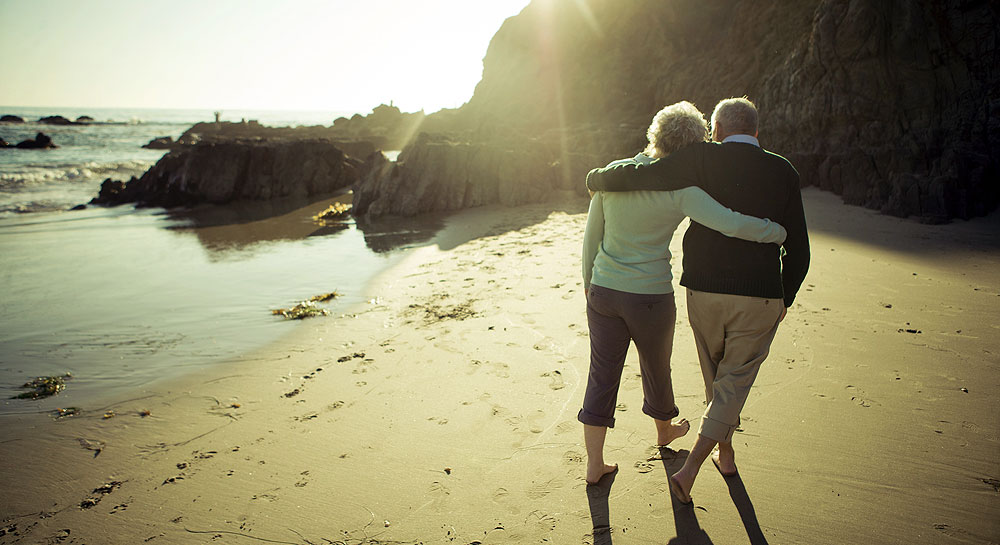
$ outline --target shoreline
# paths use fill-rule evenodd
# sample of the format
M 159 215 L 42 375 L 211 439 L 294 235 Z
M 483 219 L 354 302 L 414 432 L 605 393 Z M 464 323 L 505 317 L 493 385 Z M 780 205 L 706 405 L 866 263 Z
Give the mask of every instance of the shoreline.
M 567 199 L 562 206 L 487 207 L 455 213 L 431 243 L 415 249 L 369 284 L 371 302 L 336 317 L 312 320 L 266 348 L 158 387 L 147 399 L 120 402 L 118 415 L 25 424 L 9 420 L 0 471 L 11 492 L 0 503 L 4 529 L 0 543 L 36 542 L 64 537 L 65 542 L 180 543 L 204 537 L 233 544 L 256 538 L 287 543 L 594 543 L 590 496 L 583 480 L 584 450 L 576 413 L 585 387 L 589 347 L 578 263 L 587 201 Z M 1000 214 L 945 226 L 928 226 L 841 204 L 839 197 L 808 188 L 804 193 L 813 251 L 813 265 L 748 401 L 736 441 L 739 470 L 765 535 L 774 542 L 861 541 L 880 534 L 884 543 L 938 543 L 947 536 L 970 543 L 993 543 L 997 534 L 998 435 L 1000 348 L 996 343 Z M 641 391 L 634 351 L 630 351 L 619 396 L 618 426 L 608 434 L 607 455 L 620 468 L 605 497 L 614 543 L 663 542 L 694 527 L 718 544 L 747 539 L 725 483 L 707 463 L 693 491 L 695 510 L 672 507 L 665 476 L 691 447 L 693 434 L 678 440 L 668 459 L 656 458 L 653 426 L 641 412 Z M 702 388 L 683 297 L 677 297 L 678 321 L 672 361 L 674 385 L 683 417 L 700 416 Z M 671 242 L 678 253 L 683 230 Z

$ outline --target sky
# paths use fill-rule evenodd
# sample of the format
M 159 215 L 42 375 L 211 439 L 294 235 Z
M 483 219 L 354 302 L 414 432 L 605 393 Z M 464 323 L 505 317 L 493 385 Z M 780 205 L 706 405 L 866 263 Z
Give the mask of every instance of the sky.
M 321 110 L 367 112 L 379 104 L 392 102 L 404 111 L 435 111 L 467 102 L 482 74 L 482 61 L 490 40 L 506 18 L 518 14 L 530 0 L 173 0 L 0 0 L 0 105 L 17 106 Z

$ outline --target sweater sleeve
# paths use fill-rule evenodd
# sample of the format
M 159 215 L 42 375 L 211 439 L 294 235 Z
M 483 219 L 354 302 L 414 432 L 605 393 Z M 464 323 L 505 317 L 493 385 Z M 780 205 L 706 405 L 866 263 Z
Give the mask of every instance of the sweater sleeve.
M 696 222 L 727 236 L 755 242 L 781 244 L 786 239 L 786 230 L 780 225 L 765 218 L 763 219 L 736 212 L 722 205 L 700 188 L 696 187 L 690 187 L 675 192 L 674 197 L 682 212 Z
M 810 247 L 797 172 L 794 181 L 794 188 L 787 204 L 784 216 L 784 220 L 788 235 L 783 245 L 782 268 L 782 280 L 785 306 L 790 308 L 808 270 L 810 261 Z
M 584 236 L 582 259 L 584 289 L 589 290 L 591 282 L 594 262 L 603 239 L 605 224 L 602 193 L 598 192 L 591 199 Z
M 697 184 L 699 167 L 704 150 L 703 146 L 695 144 L 681 149 L 669 155 L 646 164 L 633 162 L 614 164 L 588 172 L 586 183 L 590 191 L 609 191 L 614 192 L 644 190 L 666 191 L 679 189 Z

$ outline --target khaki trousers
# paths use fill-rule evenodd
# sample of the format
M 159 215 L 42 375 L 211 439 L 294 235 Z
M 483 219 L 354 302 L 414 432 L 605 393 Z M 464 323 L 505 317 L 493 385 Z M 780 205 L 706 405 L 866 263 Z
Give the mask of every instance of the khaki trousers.
M 704 379 L 708 404 L 698 434 L 715 441 L 729 443 L 740 422 L 739 416 L 761 365 L 767 356 L 784 308 L 782 299 L 775 299 L 703 292 L 687 289 L 688 315 L 693 332 Z

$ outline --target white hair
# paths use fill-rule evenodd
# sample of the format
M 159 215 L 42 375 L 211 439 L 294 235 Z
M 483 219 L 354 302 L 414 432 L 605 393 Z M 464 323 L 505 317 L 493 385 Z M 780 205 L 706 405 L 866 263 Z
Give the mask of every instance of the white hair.
M 717 104 L 713 112 L 711 119 L 713 130 L 717 130 L 721 126 L 726 134 L 743 134 L 756 135 L 758 131 L 758 113 L 756 107 L 745 95 L 745 97 L 724 99 Z
M 680 148 L 696 142 L 706 141 L 708 137 L 708 127 L 704 114 L 688 101 L 682 101 L 665 107 L 655 114 L 651 124 L 647 131 L 648 144 L 644 151 L 646 155 L 655 158 L 663 157 Z

